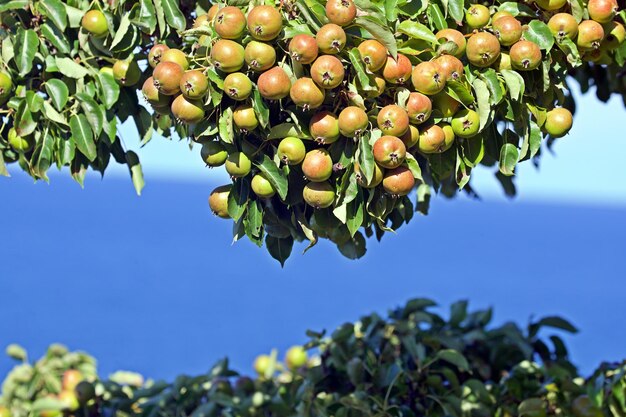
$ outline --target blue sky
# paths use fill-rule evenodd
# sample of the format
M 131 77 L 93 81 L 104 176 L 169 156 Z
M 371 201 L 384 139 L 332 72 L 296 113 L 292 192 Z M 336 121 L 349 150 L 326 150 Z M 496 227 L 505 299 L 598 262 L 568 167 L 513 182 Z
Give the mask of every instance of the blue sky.
M 506 201 L 490 172 L 477 172 L 474 185 L 483 194 L 484 202 L 435 199 L 429 217 L 417 217 L 395 235 L 386 235 L 382 243 L 368 242 L 368 255 L 357 263 L 343 258 L 325 241 L 303 256 L 299 245 L 283 269 L 264 252 L 245 240 L 231 246 L 231 223 L 210 216 L 205 198 L 213 187 L 225 181 L 221 170 L 206 170 L 197 152 L 190 153 L 186 145 L 157 138 L 139 152 L 142 159 L 147 185 L 141 198 L 135 196 L 125 168 L 117 168 L 102 181 L 91 175 L 83 191 L 65 175 L 54 175 L 50 185 L 36 184 L 14 170 L 12 179 L 0 178 L 4 216 L 0 216 L 0 227 L 5 237 L 0 297 L 0 345 L 18 341 L 38 356 L 50 342 L 63 342 L 96 355 L 103 375 L 118 369 L 136 370 L 154 377 L 173 378 L 178 372 L 201 373 L 217 359 L 229 354 L 236 368 L 248 371 L 255 356 L 276 347 L 283 352 L 292 344 L 304 342 L 305 329 L 328 329 L 372 311 L 383 312 L 413 297 L 430 297 L 441 303 L 443 313 L 451 302 L 466 297 L 474 307 L 494 306 L 496 323 L 512 320 L 523 325 L 532 316 L 561 315 L 572 320 L 582 332 L 567 339 L 574 360 L 586 374 L 602 361 L 626 358 L 624 324 L 626 205 L 625 166 L 622 161 L 624 135 L 620 133 L 624 109 L 617 99 L 604 106 L 589 95 L 579 100 L 579 115 L 571 134 L 555 145 L 556 156 L 545 155 L 539 172 L 529 162 L 518 167 L 518 199 Z M 0 356 L 0 376 L 7 372 L 12 362 Z M 137 150 L 132 134 L 125 134 L 127 145 Z

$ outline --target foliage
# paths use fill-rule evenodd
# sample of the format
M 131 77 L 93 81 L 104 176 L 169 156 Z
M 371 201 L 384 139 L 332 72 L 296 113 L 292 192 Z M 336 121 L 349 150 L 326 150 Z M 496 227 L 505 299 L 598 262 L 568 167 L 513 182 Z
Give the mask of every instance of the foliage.
M 8 175 L 6 164 L 15 163 L 34 178 L 46 180 L 50 166 L 68 167 L 72 177 L 82 185 L 88 168 L 104 174 L 111 157 L 128 167 L 138 194 L 144 185 L 137 153 L 126 149 L 119 130 L 120 123 L 135 123 L 142 147 L 156 135 L 175 136 L 198 143 L 217 142 L 230 154 L 241 151 L 252 160 L 252 172 L 235 180 L 224 214 L 234 218 L 234 241 L 246 236 L 260 247 L 264 242 L 270 254 L 284 264 L 295 241 L 310 241 L 309 248 L 321 238 L 331 239 L 345 256 L 356 259 L 365 253 L 365 237 L 380 237 L 410 221 L 415 211 L 427 214 L 430 196 L 435 192 L 451 197 L 460 189 L 474 195 L 470 182 L 472 168 L 479 164 L 493 167 L 507 195 L 516 193 L 511 177 L 518 162 L 530 159 L 537 162 L 545 145 L 547 112 L 561 105 L 574 110 L 569 84 L 578 81 L 584 93 L 595 85 L 597 96 L 605 102 L 613 92 L 626 96 L 623 67 L 626 56 L 626 42 L 615 48 L 607 46 L 609 28 L 599 49 L 584 50 L 568 37 L 555 36 L 546 23 L 558 11 L 570 13 L 578 23 L 589 19 L 586 0 L 572 0 L 556 11 L 546 11 L 534 3 L 505 1 L 486 2 L 491 14 L 507 11 L 523 24 L 525 38 L 542 49 L 540 67 L 531 71 L 511 67 L 499 60 L 488 66 L 472 65 L 456 44 L 435 36 L 443 28 L 458 28 L 469 40 L 477 31 L 466 25 L 470 2 L 461 0 L 356 0 L 357 18 L 344 26 L 348 45 L 337 55 L 346 71 L 345 78 L 336 89 L 326 89 L 324 105 L 316 110 L 295 106 L 293 99 L 269 100 L 262 97 L 256 72 L 243 68 L 253 81 L 252 95 L 242 103 L 251 104 L 258 127 L 237 128 L 233 115 L 237 102 L 223 92 L 225 75 L 210 56 L 217 36 L 208 0 L 111 0 L 104 2 L 81 0 L 4 0 L 0 5 L 1 72 L 12 83 L 0 88 L 2 123 L 0 131 L 0 174 Z M 414 66 L 450 54 L 460 56 L 465 69 L 458 79 L 447 80 L 440 96 L 478 113 L 480 133 L 427 150 L 421 144 L 410 146 L 403 164 L 415 177 L 415 202 L 383 185 L 365 189 L 360 181 L 372 182 L 376 167 L 372 147 L 382 133 L 375 120 L 380 108 L 395 102 L 405 108 L 410 92 L 418 87 L 409 82 L 394 84 L 388 79 L 382 95 L 375 97 L 376 75 L 367 69 L 357 47 L 365 39 L 377 39 L 393 59 L 405 54 Z M 167 103 L 153 108 L 136 94 L 153 70 L 147 63 L 149 50 L 157 43 L 183 50 L 191 69 L 200 69 L 210 82 L 200 107 L 206 116 L 199 122 L 174 112 L 188 124 L 174 118 Z M 303 139 L 308 150 L 319 147 L 328 148 L 334 167 L 329 181 L 335 194 L 331 208 L 315 209 L 303 201 L 304 180 L 299 165 L 284 165 L 277 156 L 278 142 L 289 135 Z M 284 25 L 278 38 L 270 43 L 277 54 L 276 61 L 292 82 L 311 73 L 310 66 L 301 64 L 287 53 L 290 39 L 299 34 L 314 34 L 328 21 L 322 0 L 282 0 L 279 6 Z M 357 137 L 343 137 L 331 144 L 317 144 L 309 131 L 309 120 L 322 109 L 337 112 L 350 104 L 368 111 L 369 127 Z M 276 192 L 261 196 L 251 190 L 252 176 L 262 175 Z M 87 10 L 103 11 L 106 21 L 84 25 L 80 24 Z M 417 126 L 420 130 L 432 123 L 442 126 L 454 117 L 434 111 L 426 123 Z M 258 1 L 227 0 L 247 13 L 258 5 Z M 253 38 L 248 32 L 235 41 L 247 46 Z M 120 72 L 121 61 L 129 65 L 128 74 Z M 492 22 L 478 31 L 494 32 Z M 614 18 L 624 22 L 624 10 Z
M 389 416 L 624 416 L 626 412 L 626 363 L 602 364 L 587 381 L 579 376 L 574 365 L 569 361 L 567 349 L 559 336 L 539 337 L 549 328 L 576 333 L 575 327 L 559 317 L 548 317 L 532 322 L 524 329 L 511 322 L 498 327 L 490 325 L 492 310 L 468 311 L 466 301 L 460 301 L 452 305 L 447 319 L 431 311 L 435 303 L 426 299 L 413 299 L 384 318 L 376 314 L 363 317 L 357 322 L 344 324 L 331 333 L 308 331 L 309 341 L 304 347 L 314 355 L 304 362 L 300 352 L 291 357 L 290 367 L 277 361 L 276 353 L 260 356 L 254 364 L 259 374 L 255 379 L 243 376 L 229 368 L 227 359 L 219 361 L 207 373 L 196 376 L 181 375 L 172 383 L 148 380 L 130 372 L 117 372 L 104 381 L 96 376 L 94 359 L 83 353 L 69 352 L 62 346 L 53 344 L 43 358 L 32 364 L 28 362 L 24 350 L 14 344 L 8 348 L 9 355 L 23 362 L 15 367 L 4 381 L 0 405 L 8 409 L 13 417 L 51 416 L 54 410 L 62 410 L 64 415 L 77 417 L 122 416 Z M 67 369 L 78 369 L 86 381 L 76 387 L 81 406 L 58 400 L 58 394 L 67 389 Z M 94 396 L 85 396 L 85 384 L 95 388 Z

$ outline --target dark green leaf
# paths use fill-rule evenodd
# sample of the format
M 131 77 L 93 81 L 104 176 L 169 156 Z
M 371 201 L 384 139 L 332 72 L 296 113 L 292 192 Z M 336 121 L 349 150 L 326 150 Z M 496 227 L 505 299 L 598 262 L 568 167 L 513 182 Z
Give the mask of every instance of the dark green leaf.
M 24 76 L 30 72 L 33 66 L 34 59 L 39 47 L 39 41 L 36 31 L 29 29 L 27 30 L 19 29 L 15 39 L 15 57 L 14 57 L 16 65 L 19 71 L 19 76 Z
M 291 253 L 294 241 L 292 237 L 290 236 L 282 238 L 277 238 L 268 234 L 265 241 L 266 245 L 268 251 L 272 257 L 280 262 L 281 266 L 284 266 L 285 261 L 288 259 Z
M 63 32 L 67 25 L 67 12 L 65 7 L 63 3 L 59 0 L 40 0 L 37 4 L 38 9 L 41 13 L 49 18 L 54 24 L 57 27 Z
M 84 93 L 77 93 L 76 97 L 79 101 L 85 115 L 89 122 L 94 133 L 95 137 L 98 137 L 102 131 L 104 123 L 105 116 L 104 111 L 93 98 L 88 95 Z
M 287 196 L 288 188 L 288 181 L 281 170 L 277 167 L 273 160 L 266 154 L 265 154 L 261 163 L 255 164 L 264 175 L 268 181 L 270 181 L 276 190 L 280 198 L 284 200 Z
M 119 98 L 120 91 L 120 87 L 115 80 L 112 75 L 105 73 L 99 72 L 98 75 L 99 87 L 98 96 L 103 103 L 107 109 L 111 109 L 117 102 Z
M 163 11 L 168 24 L 174 28 L 180 31 L 184 30 L 186 27 L 186 22 L 185 18 L 180 9 L 177 0 L 155 0 L 155 5 L 160 4 Z
M 450 363 L 454 365 L 462 371 L 469 371 L 469 365 L 466 358 L 462 354 L 455 350 L 451 349 L 445 349 L 437 352 L 436 358 Z
M 519 156 L 519 152 L 517 147 L 511 143 L 507 143 L 502 146 L 500 153 L 500 159 L 499 168 L 501 173 L 509 176 L 514 175 L 514 169 L 518 161 Z
M 532 19 L 528 25 L 528 29 L 523 34 L 524 38 L 538 45 L 540 49 L 548 51 L 551 49 L 554 43 L 554 37 L 548 25 L 540 20 Z
M 97 155 L 96 146 L 94 140 L 93 132 L 85 115 L 81 114 L 73 115 L 70 119 L 70 127 L 73 139 L 76 144 L 76 146 L 81 153 L 91 161 L 94 161 Z
M 64 34 L 56 26 L 48 25 L 47 23 L 40 26 L 41 32 L 45 39 L 49 41 L 61 54 L 69 54 L 71 50 L 70 44 Z

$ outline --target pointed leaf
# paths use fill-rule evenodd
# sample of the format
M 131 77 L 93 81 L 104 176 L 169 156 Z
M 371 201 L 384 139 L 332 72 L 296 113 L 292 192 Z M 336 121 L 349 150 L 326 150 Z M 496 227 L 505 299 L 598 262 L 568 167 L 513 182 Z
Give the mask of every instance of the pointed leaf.
M 92 130 L 88 120 L 85 115 L 81 114 L 73 115 L 70 119 L 70 127 L 73 138 L 79 151 L 89 159 L 89 161 L 94 161 L 97 155 L 97 151 Z

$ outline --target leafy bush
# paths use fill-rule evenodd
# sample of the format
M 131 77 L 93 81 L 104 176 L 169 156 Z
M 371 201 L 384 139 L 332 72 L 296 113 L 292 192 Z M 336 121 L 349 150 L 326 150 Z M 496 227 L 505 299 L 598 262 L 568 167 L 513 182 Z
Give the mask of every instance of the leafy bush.
M 309 342 L 303 347 L 311 353 L 309 358 L 297 347 L 289 351 L 285 363 L 278 362 L 276 352 L 258 357 L 255 366 L 259 374 L 254 378 L 245 377 L 230 369 L 227 359 L 221 360 L 206 373 L 198 376 L 181 376 L 171 383 L 147 380 L 131 372 L 117 372 L 105 380 L 97 378 L 94 359 L 83 353 L 71 352 L 59 345 L 52 345 L 44 357 L 33 364 L 28 363 L 24 350 L 14 345 L 8 349 L 10 356 L 24 362 L 15 367 L 4 382 L 0 399 L 0 415 L 16 417 L 69 415 L 79 417 L 94 416 L 190 416 L 194 417 L 231 416 L 571 416 L 581 417 L 602 416 L 623 417 L 626 413 L 626 362 L 603 364 L 586 380 L 579 376 L 560 337 L 556 334 L 543 339 L 539 334 L 549 328 L 577 332 L 571 324 L 559 317 L 547 317 L 529 324 L 525 329 L 511 322 L 498 327 L 490 325 L 492 310 L 468 311 L 464 301 L 453 304 L 447 319 L 433 312 L 434 301 L 415 299 L 389 313 L 387 319 L 375 314 L 363 317 L 357 322 L 344 324 L 331 333 L 308 331 Z
M 493 167 L 507 195 L 516 193 L 511 177 L 518 162 L 531 159 L 537 162 L 543 148 L 570 130 L 574 105 L 568 84 L 578 82 L 584 92 L 595 84 L 597 97 L 606 101 L 613 91 L 626 97 L 623 67 L 626 60 L 624 17 L 616 0 L 537 0 L 533 2 L 497 1 L 476 4 L 462 0 L 409 1 L 405 0 L 291 0 L 260 2 L 235 0 L 213 5 L 206 0 L 111 0 L 104 2 L 81 0 L 5 0 L 0 6 L 1 38 L 0 108 L 0 174 L 8 175 L 6 164 L 15 163 L 34 178 L 47 180 L 50 166 L 65 167 L 82 186 L 88 168 L 104 173 L 112 156 L 118 163 L 127 164 L 138 194 L 144 185 L 138 155 L 124 147 L 117 125 L 130 120 L 137 126 L 142 147 L 156 134 L 181 137 L 201 144 L 201 158 L 210 166 L 224 166 L 234 181 L 211 192 L 210 207 L 218 216 L 234 219 L 234 240 L 246 236 L 282 263 L 290 255 L 294 241 L 330 239 L 346 257 L 359 258 L 365 253 L 365 237 L 380 237 L 410 221 L 415 211 L 426 213 L 432 192 L 453 196 L 460 189 L 474 195 L 470 182 L 472 169 L 480 164 Z M 407 196 L 416 189 L 414 202 Z

